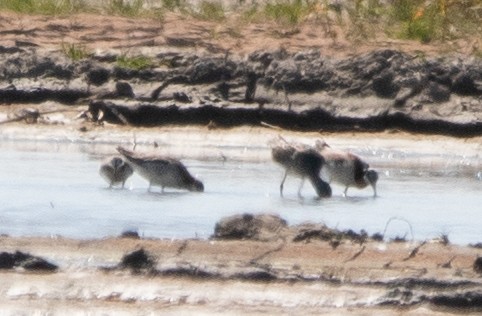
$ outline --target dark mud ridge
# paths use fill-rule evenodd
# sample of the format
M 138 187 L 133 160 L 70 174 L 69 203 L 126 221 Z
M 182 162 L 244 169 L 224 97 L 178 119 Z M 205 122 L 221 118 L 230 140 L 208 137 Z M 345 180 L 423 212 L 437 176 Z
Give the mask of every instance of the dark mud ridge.
M 474 57 L 463 59 L 454 57 L 430 58 L 415 56 L 392 50 L 382 50 L 344 59 L 329 58 L 314 50 L 292 53 L 281 50 L 272 52 L 259 51 L 242 58 L 233 54 L 200 54 L 172 49 L 161 48 L 150 56 L 152 66 L 141 70 L 122 68 L 116 61 L 118 56 L 114 53 L 100 53 L 75 63 L 59 52 L 47 52 L 35 48 L 13 47 L 0 47 L 0 104 L 56 102 L 67 105 L 89 104 L 89 119 L 138 126 L 157 126 L 165 124 L 198 124 L 213 127 L 226 127 L 242 125 L 259 125 L 309 131 L 338 131 L 345 130 L 378 131 L 397 129 L 417 132 L 463 136 L 482 135 L 482 60 Z

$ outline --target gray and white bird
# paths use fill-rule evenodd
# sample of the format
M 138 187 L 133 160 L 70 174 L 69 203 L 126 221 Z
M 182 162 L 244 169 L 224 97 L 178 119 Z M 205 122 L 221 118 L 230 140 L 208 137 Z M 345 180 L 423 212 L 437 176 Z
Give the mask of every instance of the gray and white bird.
M 331 148 L 326 142 L 318 140 L 317 139 L 315 147 L 324 158 L 325 162 L 322 172 L 326 177 L 329 183 L 336 183 L 345 186 L 344 195 L 346 196 L 349 187 L 354 187 L 362 189 L 370 185 L 372 188 L 375 196 L 377 196 L 376 186 L 378 179 L 378 174 L 375 170 L 369 169 L 369 164 L 353 153 L 343 151 Z
M 119 146 L 117 149 L 134 169 L 137 172 L 144 178 L 149 181 L 149 192 L 152 186 L 160 186 L 163 192 L 166 187 L 181 189 L 185 189 L 190 191 L 203 192 L 204 190 L 204 186 L 202 182 L 194 178 L 183 164 L 178 160 L 170 157 L 166 157 L 154 154 L 145 154 L 132 151 Z
M 110 157 L 104 160 L 101 165 L 99 172 L 102 177 L 109 183 L 109 189 L 116 185 L 121 184 L 123 189 L 125 184 L 125 183 L 128 178 L 133 174 L 133 170 L 131 166 L 125 162 L 122 158 L 118 156 L 113 156 L 115 157 Z
M 283 196 L 283 186 L 288 174 L 292 174 L 301 177 L 302 181 L 298 191 L 298 196 L 301 197 L 301 191 L 305 178 L 309 179 L 319 197 L 330 197 L 332 193 L 331 186 L 320 178 L 320 171 L 324 164 L 324 159 L 319 152 L 312 148 L 304 146 L 293 145 L 286 142 L 285 144 L 272 147 L 272 156 L 273 160 L 281 165 L 286 170 L 280 185 L 280 195 Z

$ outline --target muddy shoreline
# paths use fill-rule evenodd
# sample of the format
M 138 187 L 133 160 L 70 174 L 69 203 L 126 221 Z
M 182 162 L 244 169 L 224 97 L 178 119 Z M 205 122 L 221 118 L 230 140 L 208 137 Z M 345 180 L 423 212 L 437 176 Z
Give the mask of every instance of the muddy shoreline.
M 415 315 L 440 314 L 459 312 L 478 313 L 481 309 L 481 278 L 473 264 L 481 249 L 444 244 L 440 239 L 426 243 L 412 242 L 388 242 L 368 241 L 364 242 L 342 239 L 337 247 L 315 237 L 298 241 L 288 235 L 266 241 L 243 239 L 179 240 L 145 239 L 131 234 L 123 237 L 88 240 L 75 240 L 63 238 L 0 237 L 3 252 L 20 251 L 38 256 L 59 267 L 54 271 L 20 268 L 2 270 L 1 304 L 8 312 L 17 310 L 10 303 L 26 304 L 22 310 L 60 313 L 64 307 L 57 302 L 67 300 L 69 310 L 78 311 L 88 305 L 92 312 L 105 311 L 109 313 L 143 311 L 202 313 L 211 312 L 217 313 L 226 308 L 233 313 L 285 313 L 302 312 L 319 313 L 368 314 L 375 311 L 389 316 L 405 312 Z M 137 254 L 137 259 L 128 259 Z
M 145 29 L 135 29 L 146 40 L 134 47 L 109 28 L 109 19 L 100 22 L 96 16 L 81 17 L 99 24 L 100 33 L 78 17 L 72 17 L 78 25 L 65 26 L 69 19 L 51 21 L 37 18 L 38 29 L 21 33 L 25 40 L 16 39 L 15 23 L 6 23 L 27 17 L 4 14 L 2 22 L 6 35 L 0 43 L 0 106 L 21 105 L 33 108 L 36 113 L 13 113 L 1 123 L 22 119 L 37 121 L 50 112 L 38 112 L 37 105 L 88 106 L 85 119 L 95 122 L 151 127 L 179 124 L 208 125 L 212 127 L 257 126 L 268 125 L 290 130 L 335 132 L 344 131 L 384 131 L 396 129 L 411 132 L 465 137 L 482 136 L 482 62 L 478 57 L 456 54 L 436 55 L 425 53 L 426 47 L 410 50 L 399 50 L 396 46 L 383 48 L 366 48 L 358 53 L 332 55 L 340 49 L 336 45 L 325 50 L 319 49 L 326 44 L 322 38 L 303 49 L 285 44 L 280 40 L 266 47 L 261 39 L 242 50 L 225 47 L 223 40 L 214 41 L 206 35 L 210 27 L 199 20 L 201 31 L 188 30 L 186 34 L 177 33 L 169 27 L 176 17 L 170 17 L 162 30 L 153 22 L 145 21 Z M 76 37 L 79 29 L 86 33 L 96 32 L 98 46 L 86 41 L 94 50 L 81 60 L 71 60 L 59 47 L 56 35 L 61 38 Z M 148 67 L 138 69 L 119 64 L 119 58 L 140 58 L 149 59 Z M 111 23 L 117 23 L 124 32 L 133 26 L 129 20 L 110 17 Z M 198 44 L 191 47 L 177 44 L 187 39 Z M 113 48 L 110 43 L 117 35 L 119 40 Z M 301 40 L 296 36 L 290 39 L 294 44 Z M 146 45 L 150 38 L 154 44 Z
M 432 47 L 403 43 L 372 43 L 364 46 L 307 35 L 305 31 L 283 39 L 268 36 L 274 27 L 259 28 L 247 27 L 244 46 L 240 40 L 212 38 L 213 25 L 204 21 L 179 23 L 179 16 L 168 16 L 163 27 L 152 21 L 143 21 L 142 27 L 126 18 L 83 16 L 49 18 L 0 13 L 0 136 L 6 147 L 9 142 L 37 143 L 48 146 L 54 143 L 86 143 L 104 146 L 107 154 L 114 144 L 168 145 L 169 153 L 182 157 L 219 157 L 219 152 L 210 145 L 219 141 L 262 146 L 279 134 L 289 134 L 293 139 L 310 142 L 321 136 L 342 147 L 357 142 L 377 142 L 388 147 L 411 147 L 436 153 L 440 149 L 473 155 L 480 152 L 482 132 L 482 67 L 480 59 L 457 54 L 443 56 Z M 309 238 L 296 243 L 288 234 L 265 240 L 172 240 L 112 237 L 101 239 L 74 240 L 61 237 L 0 237 L 0 251 L 13 261 L 13 266 L 1 270 L 0 305 L 6 314 L 40 313 L 45 314 L 84 313 L 126 315 L 137 314 L 261 314 L 444 315 L 456 313 L 479 314 L 482 310 L 482 279 L 475 260 L 482 254 L 480 248 L 452 245 L 441 240 L 396 243 L 392 242 L 342 240 L 336 247 L 332 239 Z M 126 255 L 142 248 L 156 262 L 147 270 L 136 271 L 119 265 Z M 127 51 L 134 56 L 147 56 L 154 62 L 151 68 L 140 70 L 120 68 L 115 61 Z M 33 270 L 13 259 L 17 251 L 44 259 L 58 267 L 55 271 Z M 87 60 L 71 61 L 59 48 L 63 40 L 86 46 L 93 53 Z M 181 139 L 208 145 L 206 150 L 171 146 Z M 267 157 L 235 157 L 254 160 Z

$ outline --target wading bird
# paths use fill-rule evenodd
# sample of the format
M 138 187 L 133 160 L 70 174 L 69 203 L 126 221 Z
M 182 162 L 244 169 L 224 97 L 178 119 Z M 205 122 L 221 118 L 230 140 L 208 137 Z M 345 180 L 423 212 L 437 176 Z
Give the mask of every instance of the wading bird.
M 284 183 L 288 174 L 292 174 L 302 178 L 302 180 L 298 192 L 298 196 L 301 197 L 301 191 L 305 178 L 309 179 L 317 193 L 319 197 L 330 197 L 332 192 L 330 185 L 321 179 L 320 175 L 320 171 L 324 163 L 324 158 L 315 149 L 300 145 L 293 145 L 286 142 L 281 145 L 272 146 L 272 156 L 273 160 L 281 165 L 286 170 L 280 185 L 280 195 L 283 196 L 283 189 Z
M 376 186 L 378 179 L 378 174 L 375 170 L 369 169 L 369 165 L 360 158 L 354 154 L 347 152 L 331 148 L 326 142 L 317 140 L 315 147 L 323 157 L 325 161 L 322 173 L 326 175 L 329 183 L 336 183 L 345 186 L 344 195 L 346 196 L 349 187 L 355 187 L 361 189 L 369 185 L 373 188 L 374 196 L 377 196 Z
M 192 176 L 187 169 L 179 160 L 169 157 L 165 157 L 153 154 L 145 154 L 134 152 L 119 146 L 117 148 L 118 152 L 122 154 L 130 165 L 144 178 L 149 181 L 149 187 L 148 189 L 150 192 L 151 186 L 160 186 L 163 193 L 165 187 L 169 187 L 179 189 L 185 189 L 190 191 L 203 192 L 204 188 L 203 183 Z
M 133 174 L 133 170 L 131 166 L 124 161 L 121 157 L 116 156 L 114 157 L 110 157 L 103 161 L 100 168 L 99 172 L 102 177 L 109 183 L 109 189 L 118 184 L 122 184 L 122 188 L 123 188 L 127 179 Z

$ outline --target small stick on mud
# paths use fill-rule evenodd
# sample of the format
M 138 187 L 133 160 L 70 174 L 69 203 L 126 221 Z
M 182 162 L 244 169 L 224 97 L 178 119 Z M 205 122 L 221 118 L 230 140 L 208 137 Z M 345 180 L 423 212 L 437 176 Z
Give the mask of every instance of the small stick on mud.
M 188 240 L 185 240 L 177 250 L 176 255 L 177 256 L 178 256 L 184 252 L 188 245 Z
M 366 248 L 366 246 L 363 246 L 361 249 L 350 258 L 344 261 L 347 262 L 352 261 L 354 260 L 362 254 Z
M 261 121 L 260 124 L 262 126 L 278 130 L 282 130 L 282 128 L 278 126 L 267 123 L 263 121 Z
M 439 264 L 439 267 L 444 268 L 450 269 L 452 268 L 452 264 L 453 260 L 457 257 L 456 256 L 452 256 L 448 261 L 442 264 Z
M 285 240 L 282 244 L 275 248 L 267 251 L 262 254 L 257 256 L 253 258 L 248 262 L 251 264 L 257 264 L 257 260 L 258 261 L 275 252 L 281 251 L 285 246 L 286 244 Z
M 417 254 L 420 248 L 426 244 L 428 242 L 424 241 L 423 242 L 412 250 L 408 257 L 404 258 L 403 261 L 408 261 L 410 259 L 414 258 Z
M 29 119 L 32 115 L 32 113 L 28 112 L 25 113 L 25 114 L 17 116 L 17 117 L 9 119 L 2 121 L 0 121 L 0 125 L 9 123 L 16 122 Z M 36 113 L 37 118 L 41 117 L 43 115 L 48 114 L 66 112 L 71 111 L 73 110 L 67 109 L 69 110 L 63 109 L 59 109 L 61 110 L 53 110 L 49 111 L 41 112 Z
M 152 91 L 150 96 L 152 100 L 156 100 L 158 99 L 160 94 L 171 82 L 169 79 L 165 81 L 162 84 L 154 90 Z

